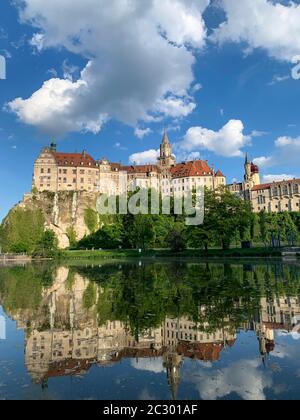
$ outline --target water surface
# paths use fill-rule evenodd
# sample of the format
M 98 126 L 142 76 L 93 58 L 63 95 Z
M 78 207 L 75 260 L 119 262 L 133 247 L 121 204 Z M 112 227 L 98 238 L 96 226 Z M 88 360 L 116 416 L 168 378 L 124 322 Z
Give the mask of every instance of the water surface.
M 123 263 L 60 265 L 51 264 L 0 267 L 0 399 L 159 399 L 163 400 L 178 399 L 300 399 L 300 264 L 286 264 L 276 260 L 263 263 L 197 263 L 193 261 L 151 263 L 142 261 Z

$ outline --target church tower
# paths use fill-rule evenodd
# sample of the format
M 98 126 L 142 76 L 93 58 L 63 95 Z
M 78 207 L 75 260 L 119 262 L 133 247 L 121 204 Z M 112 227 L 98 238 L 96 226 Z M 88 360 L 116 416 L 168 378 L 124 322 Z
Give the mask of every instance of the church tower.
M 172 147 L 168 137 L 167 132 L 165 132 L 162 141 L 160 148 L 160 156 L 158 159 L 158 165 L 163 169 L 169 169 L 177 164 L 175 158 L 172 153 Z

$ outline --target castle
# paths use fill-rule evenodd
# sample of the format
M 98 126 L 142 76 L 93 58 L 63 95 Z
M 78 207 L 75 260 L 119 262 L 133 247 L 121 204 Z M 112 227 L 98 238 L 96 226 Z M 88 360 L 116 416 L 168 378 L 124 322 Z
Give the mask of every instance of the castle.
M 230 315 L 223 318 L 223 327 L 211 325 L 208 320 L 201 326 L 186 316 L 174 317 L 166 316 L 160 325 L 139 333 L 135 338 L 126 325 L 119 320 L 109 321 L 100 326 L 96 307 L 88 309 L 84 306 L 84 295 L 90 283 L 89 279 L 72 270 L 72 284 L 66 287 L 71 271 L 69 267 L 58 267 L 55 273 L 53 286 L 43 289 L 42 300 L 36 310 L 20 309 L 12 315 L 19 329 L 25 329 L 25 364 L 34 383 L 46 384 L 49 379 L 57 377 L 83 375 L 94 365 L 105 367 L 116 365 L 126 358 L 141 365 L 155 361 L 161 363 L 167 376 L 172 398 L 176 400 L 181 378 L 181 369 L 185 360 L 190 359 L 205 362 L 217 362 L 226 348 L 235 346 L 239 330 L 252 331 L 257 335 L 259 352 L 263 361 L 275 350 L 276 340 L 276 331 L 299 332 L 300 301 L 298 297 L 281 295 L 275 298 L 260 297 L 259 310 L 254 317 L 241 322 L 239 329 Z M 102 300 L 104 291 L 100 285 L 96 285 L 98 299 Z M 203 304 L 198 309 L 200 315 L 206 317 L 207 306 Z M 236 308 L 242 308 L 242 302 L 236 302 Z
M 229 190 L 240 197 L 251 202 L 253 211 L 257 213 L 264 211 L 268 213 L 293 212 L 299 212 L 300 208 L 300 179 L 284 180 L 277 182 L 263 184 L 261 183 L 259 167 L 249 160 L 247 155 L 244 166 L 245 170 L 244 182 L 228 185 Z
M 39 192 L 49 191 L 55 193 L 67 191 L 74 192 L 83 192 L 105 194 L 109 196 L 119 195 L 138 189 L 154 189 L 160 192 L 163 197 L 173 196 L 177 197 L 192 191 L 199 187 L 206 187 L 214 190 L 226 185 L 226 178 L 220 170 L 215 171 L 214 166 L 203 160 L 197 160 L 177 163 L 172 151 L 172 147 L 168 135 L 164 133 L 160 149 L 160 154 L 155 164 L 137 165 L 131 165 L 125 166 L 120 163 L 113 163 L 105 159 L 96 160 L 85 151 L 81 153 L 70 153 L 58 152 L 55 143 L 43 149 L 34 164 L 33 189 Z M 249 160 L 246 155 L 244 182 L 227 185 L 228 190 L 243 199 L 250 201 L 254 212 L 258 213 L 262 211 L 273 213 L 286 211 L 291 212 L 298 212 L 300 208 L 300 179 L 287 180 L 265 184 L 261 183 L 259 167 Z
M 40 192 L 48 191 L 56 193 L 62 191 L 83 191 L 110 195 L 119 195 L 125 193 L 124 189 L 134 192 L 137 188 L 146 189 L 156 189 L 164 196 L 181 195 L 198 187 L 203 186 L 214 189 L 226 184 L 226 179 L 220 170 L 216 171 L 205 161 L 199 160 L 177 163 L 172 151 L 172 147 L 167 134 L 165 132 L 160 148 L 160 155 L 155 164 L 125 166 L 119 163 L 111 163 L 107 159 L 95 160 L 85 151 L 81 153 L 65 153 L 57 152 L 56 145 L 52 142 L 51 146 L 43 149 L 34 165 L 33 188 Z

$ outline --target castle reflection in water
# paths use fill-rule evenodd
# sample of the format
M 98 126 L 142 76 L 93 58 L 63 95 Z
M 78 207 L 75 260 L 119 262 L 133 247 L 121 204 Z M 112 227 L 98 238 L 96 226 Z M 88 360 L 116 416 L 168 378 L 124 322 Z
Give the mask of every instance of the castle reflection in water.
M 297 333 L 297 326 L 300 319 L 300 306 L 299 297 L 259 297 L 259 305 L 252 319 L 246 319 L 239 325 L 239 329 L 230 322 L 228 316 L 222 319 L 221 326 L 210 328 L 209 321 L 199 324 L 188 317 L 166 317 L 160 326 L 135 334 L 126 323 L 117 320 L 107 321 L 102 325 L 97 309 L 94 304 L 86 308 L 86 291 L 92 281 L 75 271 L 70 285 L 70 267 L 60 267 L 55 270 L 54 280 L 50 287 L 42 287 L 42 300 L 34 310 L 24 309 L 14 310 L 12 316 L 17 322 L 18 328 L 25 330 L 25 363 L 33 382 L 46 386 L 49 378 L 64 376 L 82 376 L 95 364 L 106 368 L 129 358 L 140 359 L 160 359 L 166 372 L 173 398 L 176 398 L 180 379 L 180 371 L 185 358 L 209 362 L 218 361 L 222 352 L 225 348 L 234 346 L 240 330 L 253 331 L 258 335 L 258 351 L 263 359 L 275 349 L 275 330 L 293 331 Z M 96 285 L 94 290 L 97 295 L 96 301 L 101 300 L 102 289 L 101 285 Z M 206 305 L 199 304 L 198 313 L 205 319 Z

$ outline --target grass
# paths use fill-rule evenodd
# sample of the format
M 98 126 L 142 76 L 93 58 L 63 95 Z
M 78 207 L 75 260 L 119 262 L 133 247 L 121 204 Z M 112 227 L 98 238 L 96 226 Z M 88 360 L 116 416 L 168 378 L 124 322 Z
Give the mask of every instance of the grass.
M 210 258 L 222 258 L 265 257 L 265 258 L 272 257 L 281 257 L 282 249 L 264 248 L 252 248 L 250 249 L 231 249 L 227 250 L 217 249 L 211 249 L 207 251 L 201 250 L 188 250 L 181 252 L 175 253 L 170 250 L 148 250 L 140 252 L 137 250 L 97 250 L 93 251 L 91 250 L 83 251 L 85 250 L 64 251 L 62 257 L 66 259 L 120 259 L 145 257 L 152 258 L 176 258 L 180 257 L 201 258 L 209 257 Z

